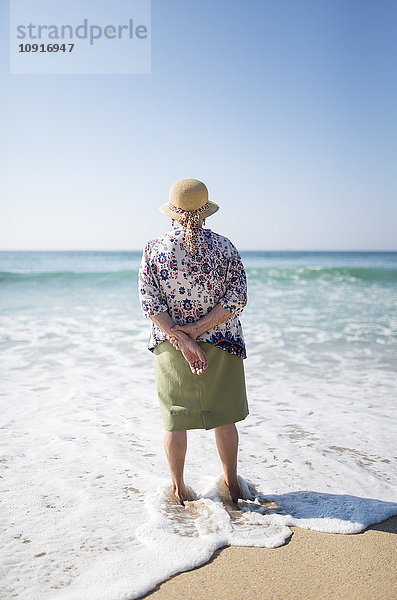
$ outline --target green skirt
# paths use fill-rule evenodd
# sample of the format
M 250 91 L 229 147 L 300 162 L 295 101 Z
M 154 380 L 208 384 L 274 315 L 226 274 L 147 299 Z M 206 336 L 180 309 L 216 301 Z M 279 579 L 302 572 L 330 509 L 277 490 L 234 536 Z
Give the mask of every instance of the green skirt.
M 154 348 L 154 359 L 157 390 L 163 422 L 166 430 L 209 429 L 243 420 L 249 413 L 246 391 L 243 359 L 213 345 L 206 342 L 197 342 L 206 353 L 208 360 L 208 368 L 200 375 L 193 374 L 187 362 L 180 351 L 176 350 L 169 341 L 164 341 Z

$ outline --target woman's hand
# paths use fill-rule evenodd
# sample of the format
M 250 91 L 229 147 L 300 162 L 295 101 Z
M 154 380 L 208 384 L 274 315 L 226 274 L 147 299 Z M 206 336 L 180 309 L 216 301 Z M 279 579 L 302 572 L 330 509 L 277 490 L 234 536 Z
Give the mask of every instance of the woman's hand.
M 209 364 L 205 353 L 197 343 L 191 339 L 189 335 L 176 325 L 172 320 L 168 312 L 163 311 L 157 315 L 154 315 L 150 317 L 154 324 L 160 328 L 166 335 L 168 339 L 176 349 L 180 350 L 188 363 L 192 372 L 198 375 L 202 374 Z M 172 329 L 175 325 L 175 331 Z
M 193 323 L 189 323 L 185 325 L 174 325 L 171 329 L 171 331 L 181 331 L 188 335 L 192 340 L 196 340 L 200 333 L 197 326 L 197 322 Z
M 188 363 L 192 372 L 198 375 L 202 374 L 204 370 L 208 367 L 208 360 L 206 354 L 196 342 L 192 340 L 186 335 L 179 333 L 177 342 L 178 344 L 178 348 L 181 352 Z
M 168 335 L 167 338 L 174 347 L 181 352 L 184 357 L 189 364 L 191 370 L 194 374 L 201 375 L 208 365 L 208 362 L 206 354 L 196 342 L 190 339 L 188 335 L 179 331 L 175 336 L 176 337 Z
M 179 347 L 178 338 L 173 336 L 167 336 L 167 338 L 174 347 L 175 349 L 179 350 Z
M 179 332 L 179 337 L 167 336 L 168 339 L 175 349 L 180 350 L 187 361 L 193 373 L 199 375 L 208 367 L 208 361 L 205 353 L 196 342 L 192 340 L 185 334 Z

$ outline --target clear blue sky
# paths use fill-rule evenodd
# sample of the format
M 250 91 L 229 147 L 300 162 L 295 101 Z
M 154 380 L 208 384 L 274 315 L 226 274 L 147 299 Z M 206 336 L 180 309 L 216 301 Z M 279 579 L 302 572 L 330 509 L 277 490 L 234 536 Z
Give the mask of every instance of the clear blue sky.
M 1 249 L 140 249 L 145 242 L 168 228 L 168 222 L 157 207 L 168 200 L 169 188 L 175 180 L 186 177 L 200 179 L 208 185 L 211 199 L 222 207 L 206 224 L 227 236 L 241 249 L 397 249 L 397 3 L 393 0 L 263 0 L 242 2 L 205 0 L 153 0 L 152 5 L 152 74 L 143 75 L 9 75 L 8 2 L 0 2 L 0 87 Z

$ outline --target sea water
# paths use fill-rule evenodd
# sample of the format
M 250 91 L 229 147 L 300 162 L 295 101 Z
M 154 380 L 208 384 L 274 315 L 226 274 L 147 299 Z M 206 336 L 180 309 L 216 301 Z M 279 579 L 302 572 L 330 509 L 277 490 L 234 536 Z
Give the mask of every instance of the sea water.
M 397 252 L 241 252 L 248 276 L 249 302 L 242 316 L 248 356 L 245 363 L 250 415 L 239 424 L 239 475 L 245 498 L 233 507 L 224 483 L 213 431 L 189 430 L 185 477 L 197 498 L 181 507 L 173 497 L 163 443 L 163 428 L 156 396 L 152 355 L 147 349 L 150 323 L 141 316 L 137 295 L 137 273 L 141 252 L 19 252 L 0 253 L 1 371 L 1 595 L 5 598 L 88 600 L 135 599 L 172 574 L 204 564 L 217 548 L 227 545 L 279 547 L 291 536 L 291 525 L 327 532 L 354 534 L 397 513 L 396 495 L 397 299 Z

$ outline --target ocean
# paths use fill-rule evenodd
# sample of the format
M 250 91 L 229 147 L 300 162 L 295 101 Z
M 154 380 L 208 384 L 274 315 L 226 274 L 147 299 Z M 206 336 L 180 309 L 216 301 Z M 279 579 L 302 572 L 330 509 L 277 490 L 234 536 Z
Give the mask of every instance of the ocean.
M 228 501 L 213 431 L 189 430 L 185 474 L 186 483 L 196 492 L 198 499 L 181 507 L 172 496 L 167 463 L 163 447 L 163 428 L 156 395 L 152 355 L 147 349 L 150 323 L 141 316 L 137 293 L 137 271 L 142 253 L 122 251 L 1 251 L 0 255 L 1 415 L 1 597 L 37 600 L 125 600 L 139 597 L 171 575 L 206 563 L 216 549 L 226 545 L 278 547 L 291 537 L 291 526 L 352 535 L 397 513 L 396 409 L 397 389 L 397 252 L 241 252 L 248 276 L 248 304 L 241 318 L 247 346 L 245 365 L 250 415 L 237 425 L 239 433 L 239 477 L 246 496 L 237 509 Z

